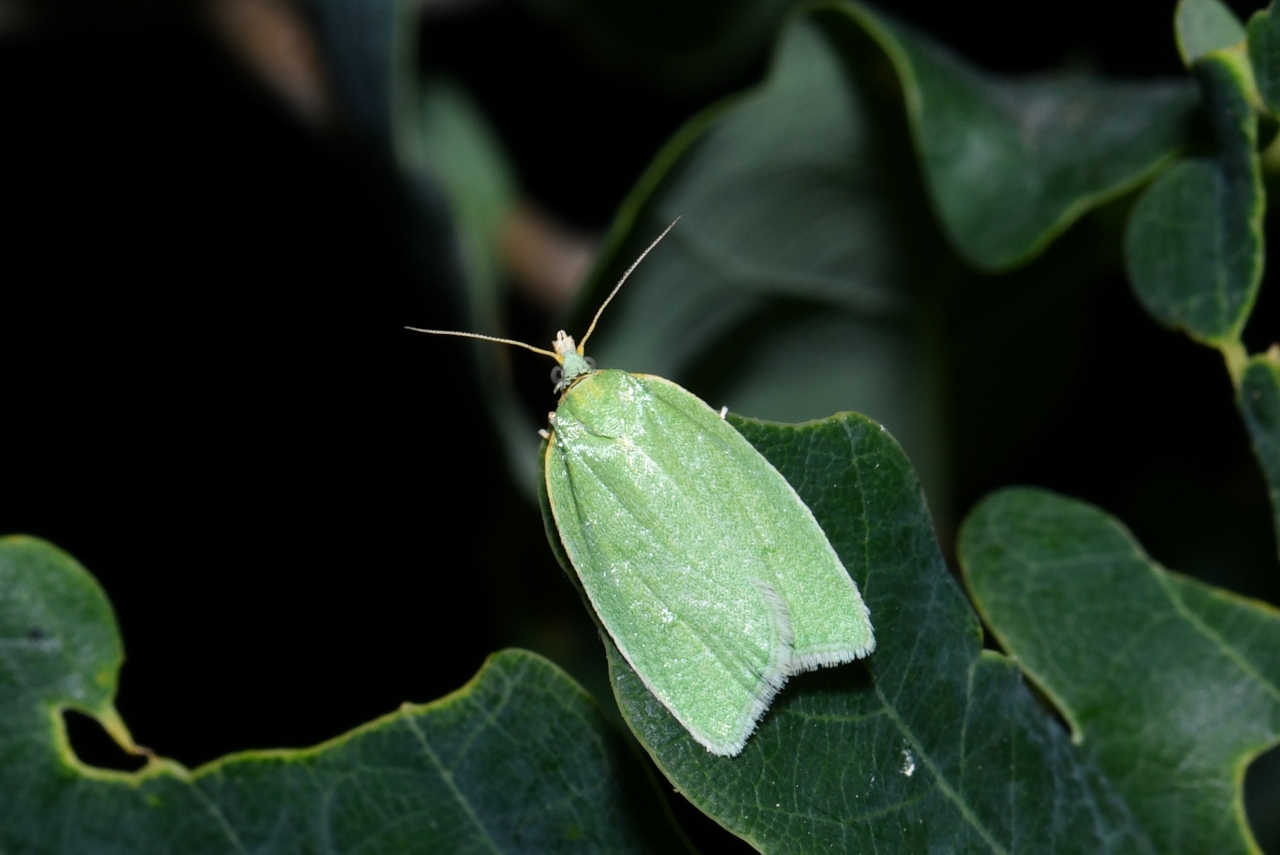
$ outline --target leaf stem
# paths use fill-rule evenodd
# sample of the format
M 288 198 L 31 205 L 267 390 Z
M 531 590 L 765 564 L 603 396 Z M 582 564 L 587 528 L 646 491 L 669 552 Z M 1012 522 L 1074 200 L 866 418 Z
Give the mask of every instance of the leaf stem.
M 1216 342 L 1217 347 L 1223 357 L 1234 387 L 1239 389 L 1248 360 L 1248 353 L 1243 343 L 1238 338 L 1233 340 Z

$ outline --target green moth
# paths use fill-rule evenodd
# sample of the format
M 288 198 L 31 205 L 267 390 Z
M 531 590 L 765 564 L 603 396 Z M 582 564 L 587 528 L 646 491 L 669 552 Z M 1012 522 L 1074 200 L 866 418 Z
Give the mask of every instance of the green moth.
M 560 365 L 553 375 L 561 400 L 544 435 L 546 490 L 561 542 L 601 623 L 641 681 L 699 743 L 718 756 L 738 755 L 779 689 L 791 675 L 864 657 L 876 647 L 868 611 L 856 587 L 809 509 L 778 471 L 714 409 L 676 384 L 656 376 L 597 369 L 573 338 L 560 331 L 550 351 L 509 340 L 440 330 L 416 330 L 500 341 L 552 356 Z M 582 344 L 622 283 L 665 234 L 665 230 L 626 272 L 597 313 Z

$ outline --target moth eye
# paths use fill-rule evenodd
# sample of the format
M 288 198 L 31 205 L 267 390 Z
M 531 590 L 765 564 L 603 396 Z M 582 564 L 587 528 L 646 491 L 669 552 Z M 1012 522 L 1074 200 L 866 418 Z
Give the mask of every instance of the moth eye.
M 596 370 L 597 366 L 596 361 L 591 357 L 584 357 L 585 361 L 591 370 Z
M 559 385 L 563 376 L 563 371 L 561 366 L 558 365 L 551 369 L 550 377 L 553 384 Z

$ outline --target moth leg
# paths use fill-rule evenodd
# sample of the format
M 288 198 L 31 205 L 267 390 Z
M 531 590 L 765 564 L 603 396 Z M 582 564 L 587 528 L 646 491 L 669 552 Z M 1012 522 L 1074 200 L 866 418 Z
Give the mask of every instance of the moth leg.
M 729 408 L 727 405 L 724 405 L 719 412 L 719 415 L 722 420 L 726 418 Z

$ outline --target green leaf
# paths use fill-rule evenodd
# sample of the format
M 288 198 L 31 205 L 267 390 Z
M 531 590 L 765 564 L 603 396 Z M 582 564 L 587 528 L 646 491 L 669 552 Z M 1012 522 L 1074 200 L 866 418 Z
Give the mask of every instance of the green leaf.
M 667 777 L 699 808 L 764 852 L 836 851 L 1050 853 L 1155 852 L 1110 783 L 1074 751 L 1063 728 L 1033 699 L 1010 660 L 981 649 L 981 629 L 941 556 L 919 485 L 902 450 L 882 427 L 859 415 L 848 414 L 793 427 L 730 417 L 732 422 L 788 479 L 813 512 L 869 604 L 878 647 L 867 661 L 792 677 L 738 757 L 718 759 L 693 740 L 610 647 L 611 674 L 623 716 Z
M 1002 645 L 1063 713 L 1081 750 L 1114 780 L 1160 852 L 1256 853 L 1244 816 L 1241 784 L 1246 763 L 1280 739 L 1280 612 L 1165 570 L 1146 555 L 1123 525 L 1089 505 L 1037 490 L 1015 488 L 986 498 L 965 522 L 958 550 L 965 577 L 978 608 Z
M 848 409 L 865 412 L 888 426 L 906 447 L 936 503 L 947 493 L 938 390 L 940 386 L 938 293 L 968 275 L 947 238 L 974 264 L 1006 267 L 1036 252 L 1088 208 L 1142 180 L 1183 145 L 1183 124 L 1196 99 L 1186 85 L 1115 84 L 1098 81 L 1010 82 L 973 71 L 922 37 L 854 3 L 827 5 L 791 21 L 781 34 L 768 78 L 760 87 L 716 106 L 691 121 L 663 148 L 620 212 L 570 331 L 581 331 L 603 295 L 646 244 L 679 214 L 684 218 L 620 292 L 591 344 L 600 365 L 657 374 L 682 384 L 705 400 L 759 417 L 794 422 Z M 1000 152 L 1001 161 L 983 161 L 981 152 Z M 929 193 L 942 216 L 944 235 L 932 210 Z M 917 161 L 913 132 L 924 156 Z
M 1197 61 L 1209 53 L 1236 45 L 1246 38 L 1245 28 L 1231 10 L 1219 0 L 1180 0 L 1175 10 L 1174 23 L 1176 39 L 1179 51 L 1185 65 L 1189 68 Z
M 1138 300 L 1159 323 L 1184 331 L 1196 340 L 1218 347 L 1236 344 L 1255 301 L 1261 280 L 1263 263 L 1262 221 L 1264 200 L 1257 144 L 1256 115 L 1248 100 L 1248 69 L 1239 57 L 1216 53 L 1198 62 L 1194 69 L 1204 95 L 1206 109 L 1220 145 L 1218 156 L 1186 160 L 1167 172 L 1145 192 L 1132 213 L 1125 240 L 1126 268 Z
M 912 29 L 859 6 L 849 6 L 850 15 L 870 32 L 893 60 L 902 83 L 915 140 L 935 206 L 952 243 L 971 264 L 983 270 L 1006 270 L 1034 256 L 1085 212 L 1143 183 L 1187 143 L 1187 123 L 1195 104 L 1194 92 L 1182 83 L 1117 82 L 1071 74 L 1015 79 L 984 73 Z
M 1280 114 L 1280 14 L 1276 14 L 1278 5 L 1274 1 L 1267 10 L 1255 13 L 1250 19 L 1248 25 L 1248 54 L 1258 92 L 1267 109 L 1273 114 Z
M 335 851 L 370 853 L 529 851 L 673 852 L 686 850 L 643 766 L 585 693 L 551 663 L 525 651 L 495 653 L 469 685 L 432 705 L 410 705 L 314 749 L 243 752 L 190 771 L 175 762 L 154 758 L 137 774 L 86 767 L 68 747 L 61 711 L 74 708 L 95 717 L 125 748 L 133 745 L 112 704 L 123 651 L 109 603 L 94 579 L 68 556 L 40 540 L 13 537 L 0 540 L 0 794 L 0 852 L 29 854 L 268 853 Z
M 1238 404 L 1268 485 L 1277 539 L 1280 543 L 1280 347 L 1273 347 L 1267 354 L 1252 357 L 1247 364 L 1240 382 Z

